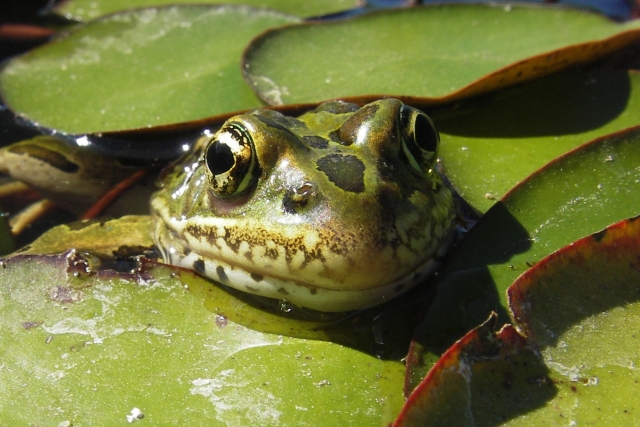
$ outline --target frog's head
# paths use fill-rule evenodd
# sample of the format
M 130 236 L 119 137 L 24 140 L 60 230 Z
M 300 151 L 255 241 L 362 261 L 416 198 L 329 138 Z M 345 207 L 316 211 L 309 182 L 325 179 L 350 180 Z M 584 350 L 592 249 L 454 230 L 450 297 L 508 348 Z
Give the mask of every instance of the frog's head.
M 394 99 L 385 99 L 361 107 L 341 102 L 326 103 L 297 118 L 286 117 L 277 112 L 264 110 L 230 118 L 217 133 L 199 139 L 192 156 L 182 161 L 165 179 L 163 187 L 151 201 L 156 224 L 155 239 L 167 262 L 188 267 L 221 283 L 251 293 L 285 300 L 322 311 L 342 311 L 374 305 L 401 294 L 431 271 L 448 240 L 454 212 L 452 196 L 434 168 L 439 138 L 432 122 L 425 114 Z

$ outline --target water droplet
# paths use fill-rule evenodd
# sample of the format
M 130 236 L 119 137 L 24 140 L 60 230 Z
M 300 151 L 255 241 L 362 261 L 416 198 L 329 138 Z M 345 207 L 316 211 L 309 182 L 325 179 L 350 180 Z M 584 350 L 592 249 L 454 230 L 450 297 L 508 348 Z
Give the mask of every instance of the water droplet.
M 291 312 L 293 308 L 292 307 L 286 300 L 280 300 L 280 302 L 279 307 L 281 312 L 287 313 Z

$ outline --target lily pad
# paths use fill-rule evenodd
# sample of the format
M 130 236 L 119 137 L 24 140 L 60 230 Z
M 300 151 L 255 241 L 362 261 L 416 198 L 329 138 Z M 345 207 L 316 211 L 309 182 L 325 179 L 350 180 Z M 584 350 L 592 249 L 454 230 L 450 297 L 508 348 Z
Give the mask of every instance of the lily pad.
M 640 329 L 640 216 L 618 223 L 561 249 L 542 260 L 517 279 L 508 289 L 509 303 L 518 327 L 525 335 L 521 335 L 510 325 L 505 325 L 499 333 L 493 333 L 496 318 L 494 313 L 489 321 L 469 332 L 446 352 L 411 395 L 394 425 L 398 426 L 481 425 L 511 424 L 533 426 L 544 426 L 555 423 L 574 425 L 628 425 L 638 411 L 637 384 L 640 379 L 635 368 L 640 360 L 640 345 L 636 338 Z
M 408 391 L 412 390 L 444 351 L 455 341 L 484 320 L 493 311 L 498 312 L 500 323 L 510 322 L 507 310 L 506 291 L 516 277 L 545 256 L 566 245 L 622 219 L 640 214 L 640 207 L 637 202 L 640 198 L 640 148 L 640 127 L 635 127 L 588 143 L 552 162 L 531 176 L 489 209 L 447 261 L 440 272 L 436 297 L 417 332 L 408 370 Z
M 8 62 L 0 71 L 0 92 L 6 104 L 14 111 L 38 125 L 69 133 L 86 133 L 142 127 L 192 120 L 231 111 L 260 107 L 261 103 L 246 86 L 241 76 L 238 63 L 241 51 L 252 37 L 268 28 L 299 21 L 296 17 L 262 9 L 239 6 L 184 5 L 133 10 L 104 17 L 63 33 L 53 41 Z
M 636 338 L 640 333 L 640 218 L 636 217 L 616 224 L 567 246 L 547 257 L 517 279 L 508 290 L 510 306 L 519 329 L 526 335 L 529 342 L 538 348 L 546 365 L 551 369 L 551 377 L 558 386 L 558 395 L 544 408 L 530 415 L 527 419 L 541 425 L 544 420 L 561 418 L 577 424 L 601 424 L 624 425 L 634 418 L 640 406 L 637 396 L 637 386 L 640 376 L 635 368 L 640 362 L 640 343 Z
M 75 253 L 53 256 L 19 256 L 6 260 L 0 270 L 0 327 L 3 397 L 0 403 L 0 423 L 7 425 L 49 424 L 62 425 L 113 425 L 124 423 L 133 408 L 140 408 L 146 422 L 164 425 L 178 423 L 188 425 L 317 425 L 317 420 L 337 425 L 382 425 L 388 423 L 401 407 L 402 363 L 388 361 L 329 342 L 304 340 L 254 331 L 205 309 L 200 299 L 188 292 L 174 270 L 164 267 L 149 267 L 138 276 L 106 274 L 75 274 L 84 261 Z
M 171 4 L 243 4 L 255 7 L 267 8 L 302 17 L 318 16 L 345 10 L 358 6 L 358 2 L 354 0 L 328 0 L 318 1 L 296 0 L 227 0 L 223 1 L 217 0 L 102 0 L 68 0 L 63 2 L 54 9 L 55 13 L 63 16 L 68 19 L 83 21 L 94 19 L 100 16 L 136 7 L 147 7 Z
M 560 73 L 451 108 L 444 108 L 433 112 L 432 117 L 440 130 L 442 142 L 439 155 L 446 174 L 465 201 L 481 212 L 485 212 L 515 185 L 548 162 L 588 141 L 638 124 L 640 115 L 640 73 L 632 71 L 600 69 L 587 72 L 576 70 Z
M 593 13 L 578 10 L 518 5 L 490 5 L 444 4 L 366 14 L 352 19 L 335 22 L 298 24 L 271 30 L 254 39 L 243 55 L 243 70 L 246 80 L 263 100 L 273 105 L 317 101 L 333 98 L 359 97 L 366 100 L 386 95 L 400 96 L 408 103 L 419 106 L 453 101 L 533 79 L 576 64 L 588 62 L 640 39 L 640 21 L 619 24 Z
M 548 369 L 527 344 L 525 339 L 510 325 L 506 325 L 496 334 L 493 329 L 497 318 L 493 315 L 487 322 L 469 332 L 444 354 L 419 386 L 411 395 L 393 426 L 426 426 L 499 425 L 543 405 L 558 392 L 548 377 Z
M 84 221 L 71 224 L 67 224 L 52 228 L 29 245 L 18 252 L 22 255 L 30 254 L 35 255 L 45 254 L 50 255 L 63 253 L 72 248 L 81 252 L 87 251 L 100 256 L 113 257 L 113 252 L 125 246 L 135 246 L 147 248 L 151 248 L 153 244 L 151 237 L 152 222 L 150 216 L 135 216 L 131 215 L 114 220 L 98 220 Z

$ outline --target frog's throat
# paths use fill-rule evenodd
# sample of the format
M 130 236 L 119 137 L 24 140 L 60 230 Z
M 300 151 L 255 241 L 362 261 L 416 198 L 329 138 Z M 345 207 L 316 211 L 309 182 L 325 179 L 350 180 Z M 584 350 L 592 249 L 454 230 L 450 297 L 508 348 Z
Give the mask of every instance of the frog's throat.
M 191 269 L 215 281 L 244 292 L 289 302 L 304 307 L 325 312 L 343 312 L 375 306 L 398 297 L 418 284 L 423 282 L 436 271 L 454 236 L 450 233 L 433 256 L 427 259 L 411 273 L 400 279 L 377 287 L 361 290 L 342 290 L 328 289 L 303 283 L 246 271 L 246 270 L 217 259 L 204 259 L 199 254 L 188 249 L 172 236 L 168 228 L 158 220 L 155 231 L 155 241 L 166 263 Z

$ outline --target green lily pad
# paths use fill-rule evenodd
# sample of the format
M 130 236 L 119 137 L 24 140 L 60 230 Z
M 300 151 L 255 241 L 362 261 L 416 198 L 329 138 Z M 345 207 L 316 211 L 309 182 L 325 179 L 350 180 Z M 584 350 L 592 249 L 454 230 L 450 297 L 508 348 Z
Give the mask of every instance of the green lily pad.
M 367 100 L 385 95 L 401 96 L 410 104 L 421 106 L 452 101 L 533 79 L 575 64 L 585 63 L 640 39 L 640 21 L 619 24 L 593 13 L 577 10 L 518 5 L 489 5 L 445 4 L 373 13 L 338 22 L 298 24 L 271 30 L 255 38 L 248 47 L 242 60 L 245 78 L 263 100 L 274 105 L 358 96 Z
M 500 92 L 485 99 L 475 100 L 459 106 L 434 111 L 432 115 L 441 133 L 442 142 L 439 155 L 447 177 L 465 200 L 480 212 L 485 212 L 500 198 L 524 178 L 550 161 L 588 141 L 638 124 L 640 115 L 640 73 L 621 70 L 601 69 L 587 72 L 574 70 L 560 73 Z
M 561 249 L 542 260 L 517 279 L 508 289 L 510 307 L 522 336 L 510 325 L 505 325 L 499 333 L 493 333 L 496 317 L 469 332 L 443 355 L 408 399 L 394 426 L 494 425 L 506 423 L 542 427 L 550 424 L 591 425 L 628 425 L 638 411 L 637 384 L 640 378 L 635 368 L 640 361 L 640 345 L 636 337 L 640 332 L 640 228 L 640 216 L 618 223 Z
M 151 237 L 152 222 L 150 216 L 137 216 L 131 215 L 122 217 L 116 220 L 91 220 L 58 226 L 49 230 L 29 245 L 18 252 L 22 255 L 38 255 L 45 254 L 50 255 L 63 253 L 72 248 L 81 252 L 90 252 L 99 256 L 112 257 L 114 252 L 125 246 L 151 248 L 153 244 Z
M 545 407 L 528 416 L 527 421 L 541 426 L 545 420 L 562 418 L 577 424 L 600 424 L 627 425 L 640 408 L 640 402 L 637 397 L 637 387 L 640 377 L 635 368 L 640 362 L 640 343 L 636 338 L 640 332 L 640 218 L 636 217 L 616 224 L 591 236 L 586 237 L 550 255 L 517 279 L 508 290 L 510 306 L 518 327 L 539 350 L 544 361 L 551 371 L 550 376 L 558 386 L 558 395 Z
M 510 325 L 505 325 L 497 334 L 493 330 L 497 318 L 493 315 L 488 321 L 469 332 L 443 355 L 424 380 L 411 395 L 393 426 L 397 427 L 412 426 L 443 426 L 500 425 L 517 416 L 542 406 L 556 394 L 557 390 L 548 377 L 549 370 L 528 346 L 525 339 Z
M 187 425 L 317 425 L 317 420 L 336 425 L 382 425 L 388 423 L 401 407 L 402 363 L 383 361 L 372 355 L 324 341 L 312 341 L 253 331 L 205 309 L 201 300 L 185 289 L 180 276 L 167 267 L 146 268 L 138 276 L 83 272 L 84 260 L 75 253 L 53 256 L 17 256 L 4 261 L 0 274 L 0 332 L 2 367 L 0 373 L 3 395 L 0 405 L 0 422 L 4 425 L 52 424 L 57 425 L 122 425 L 134 407 L 144 413 L 144 422 L 165 425 L 177 423 Z
M 237 6 L 186 5 L 133 10 L 108 16 L 74 28 L 47 44 L 10 61 L 0 71 L 0 94 L 11 109 L 39 125 L 70 133 L 86 133 L 142 127 L 192 120 L 232 111 L 259 107 L 263 105 L 246 86 L 240 74 L 239 61 L 241 51 L 252 37 L 268 28 L 298 21 L 295 17 L 268 10 Z
M 147 7 L 171 4 L 242 4 L 257 7 L 267 8 L 302 17 L 318 16 L 350 9 L 357 6 L 358 2 L 354 0 L 329 0 L 317 1 L 295 0 L 228 0 L 222 1 L 216 0 L 110 0 L 68 0 L 63 2 L 55 8 L 54 12 L 67 18 L 79 21 L 84 21 L 108 14 L 136 7 Z
M 622 219 L 640 214 L 640 185 L 640 148 L 640 127 L 635 127 L 588 143 L 549 164 L 526 180 L 492 207 L 481 219 L 447 261 L 440 272 L 436 297 L 417 332 L 413 353 L 409 360 L 414 361 L 408 368 L 408 391 L 414 388 L 439 357 L 453 342 L 480 323 L 493 311 L 498 312 L 500 323 L 510 322 L 507 310 L 506 290 L 516 277 L 545 256 L 566 245 Z

